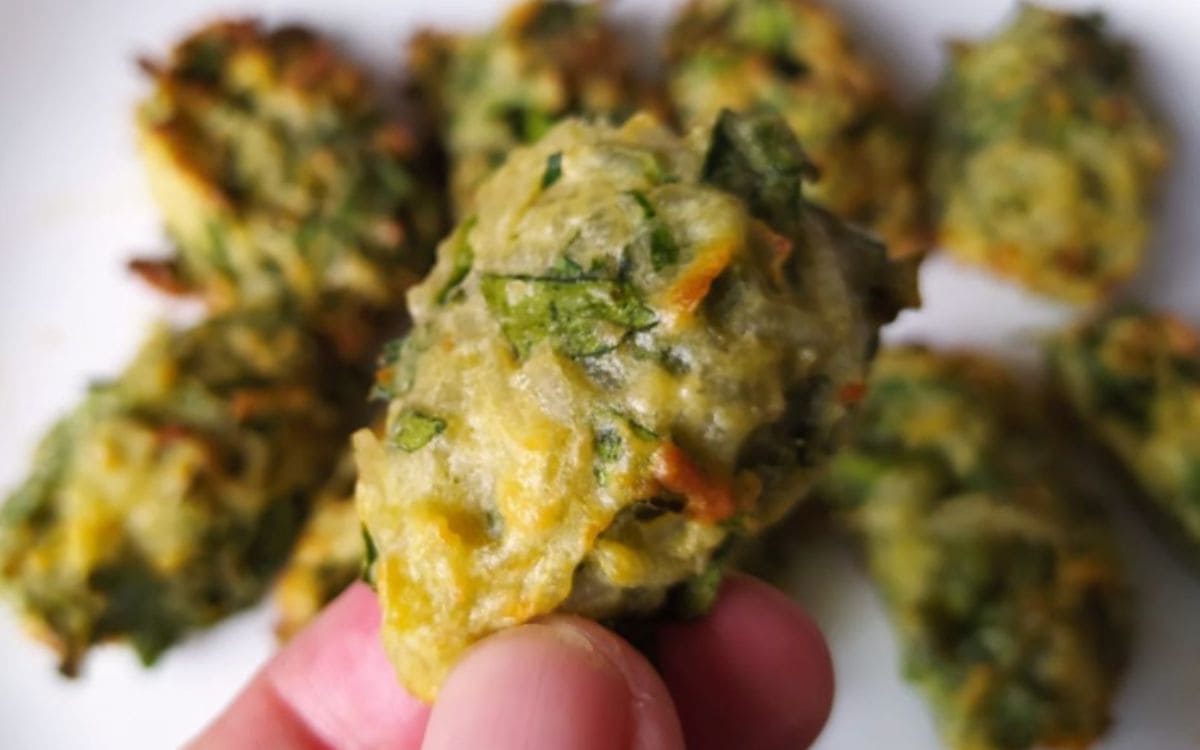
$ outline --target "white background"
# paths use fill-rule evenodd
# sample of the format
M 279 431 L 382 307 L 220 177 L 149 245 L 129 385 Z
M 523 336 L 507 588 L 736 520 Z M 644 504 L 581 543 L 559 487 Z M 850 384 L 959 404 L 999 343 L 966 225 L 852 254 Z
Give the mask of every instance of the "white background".
M 118 371 L 164 304 L 123 272 L 124 259 L 163 247 L 132 144 L 131 109 L 145 87 L 132 62 L 136 53 L 161 53 L 178 34 L 216 14 L 253 12 L 272 20 L 306 20 L 331 33 L 384 76 L 395 76 L 404 38 L 422 23 L 476 27 L 495 18 L 503 2 L 364 0 L 212 3 L 201 0 L 0 0 L 0 420 L 0 487 L 9 488 L 20 479 L 35 441 L 55 416 L 75 402 L 88 380 Z M 147 672 L 122 647 L 99 648 L 86 663 L 84 679 L 71 683 L 56 676 L 50 654 L 26 641 L 7 609 L 0 616 L 0 748 L 161 748 L 179 745 L 220 708 L 271 650 L 270 613 L 261 607 L 191 639 Z M 817 746 L 822 750 L 873 748 L 924 750 L 938 746 L 924 705 L 897 677 L 897 656 L 878 603 L 845 551 L 832 542 L 814 542 L 801 554 L 794 581 L 796 594 L 824 626 L 835 654 L 839 691 L 831 724 Z M 1188 0 L 1101 0 L 1119 30 L 1143 48 L 1143 74 L 1178 134 L 1178 154 L 1163 205 L 1164 220 L 1146 271 L 1130 293 L 1200 322 L 1200 257 L 1194 239 L 1200 230 L 1200 122 L 1196 86 L 1200 79 L 1200 9 Z M 1175 750 L 1200 746 L 1200 584 L 1154 543 L 1138 517 L 1118 507 L 1117 519 L 1140 595 L 1139 631 L 1133 667 L 1117 704 L 1117 725 L 1104 748 Z M 939 258 L 929 264 L 922 279 L 928 307 L 899 321 L 888 336 L 983 348 L 1028 359 L 1038 332 L 1071 314 Z M 843 10 L 867 48 L 886 64 L 906 101 L 918 101 L 936 77 L 941 61 L 940 40 L 955 35 L 977 35 L 995 26 L 1013 6 L 1006 0 L 829 0 Z M 616 12 L 647 37 L 673 3 L 616 0 Z

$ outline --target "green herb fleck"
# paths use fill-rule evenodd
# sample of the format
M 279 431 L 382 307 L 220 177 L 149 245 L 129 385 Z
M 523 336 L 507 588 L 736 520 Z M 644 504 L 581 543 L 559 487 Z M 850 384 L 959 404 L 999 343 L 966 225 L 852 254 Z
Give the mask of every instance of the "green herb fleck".
M 654 269 L 658 271 L 677 262 L 679 255 L 679 249 L 669 229 L 658 215 L 656 210 L 646 195 L 639 191 L 630 191 L 629 195 L 637 202 L 650 225 L 650 257 Z
M 607 483 L 609 467 L 617 463 L 632 449 L 640 453 L 645 446 L 637 446 L 636 443 L 657 443 L 659 439 L 658 435 L 622 412 L 614 409 L 604 409 L 599 412 L 593 427 L 593 447 L 594 457 L 593 472 L 599 485 L 603 486 Z
M 435 437 L 445 430 L 446 423 L 443 419 L 425 414 L 419 411 L 410 409 L 403 412 L 397 417 L 390 430 L 390 440 L 392 444 L 407 452 L 414 452 L 423 447 Z
M 450 299 L 452 294 L 466 278 L 472 268 L 474 257 L 473 249 L 468 240 L 468 236 L 476 223 L 478 217 L 472 216 L 462 223 L 458 230 L 453 251 L 453 264 L 450 276 L 443 288 L 439 291 L 436 300 L 439 305 L 445 305 Z
M 680 584 L 671 592 L 669 608 L 676 617 L 686 620 L 698 619 L 708 613 L 714 605 L 724 578 L 724 562 L 716 558 L 698 575 Z
M 575 358 L 589 357 L 611 351 L 632 331 L 644 330 L 656 324 L 657 318 L 653 310 L 646 306 L 629 283 L 598 280 L 568 280 L 549 278 L 485 275 L 481 282 L 481 292 L 519 358 L 524 359 L 540 341 L 547 340 L 561 354 Z
M 559 280 L 577 280 L 583 278 L 585 275 L 583 268 L 576 262 L 568 256 L 563 255 L 552 265 L 548 271 L 548 277 Z
M 361 532 L 364 545 L 364 558 L 361 576 L 361 580 L 370 585 L 374 585 L 373 567 L 378 557 L 378 550 L 372 538 L 365 525 L 361 525 Z
M 514 104 L 501 108 L 499 115 L 509 129 L 512 135 L 522 143 L 533 143 L 540 139 L 553 125 L 554 119 L 551 115 L 539 109 L 523 104 Z
M 548 188 L 557 182 L 561 177 L 563 172 L 562 167 L 562 152 L 556 152 L 548 158 L 541 185 L 543 189 Z
M 593 444 L 594 458 L 593 473 L 599 485 L 603 486 L 607 484 L 607 473 L 608 466 L 619 461 L 623 452 L 623 441 L 620 435 L 616 430 L 607 427 L 593 429 Z

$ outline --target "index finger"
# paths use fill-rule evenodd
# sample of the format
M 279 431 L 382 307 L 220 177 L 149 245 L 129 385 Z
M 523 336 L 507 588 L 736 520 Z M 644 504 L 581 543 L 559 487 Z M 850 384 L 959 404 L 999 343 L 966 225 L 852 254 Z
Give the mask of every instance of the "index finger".
M 375 594 L 363 584 L 355 584 L 330 605 L 315 621 L 269 661 L 223 713 L 189 746 L 190 750 L 203 750 L 234 747 L 343 748 L 393 748 L 397 750 L 418 750 L 429 715 L 429 707 L 408 694 L 399 683 L 383 649 L 379 634 L 381 615 Z

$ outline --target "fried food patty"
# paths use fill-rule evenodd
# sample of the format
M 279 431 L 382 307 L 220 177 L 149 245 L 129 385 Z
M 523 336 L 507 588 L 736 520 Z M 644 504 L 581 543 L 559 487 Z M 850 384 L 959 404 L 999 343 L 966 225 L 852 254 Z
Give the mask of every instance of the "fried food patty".
M 733 536 L 757 532 L 800 499 L 840 441 L 862 387 L 879 328 L 911 297 L 882 247 L 804 201 L 800 184 L 809 167 L 793 134 L 778 116 L 724 114 L 711 129 L 683 142 L 647 116 L 636 117 L 620 128 L 568 120 L 531 147 L 517 149 L 479 192 L 476 211 L 441 245 L 434 271 L 409 294 L 415 329 L 392 349 L 378 386 L 391 397 L 384 432 L 356 434 L 357 503 L 377 552 L 376 581 L 384 611 L 384 640 L 402 680 L 414 694 L 430 700 L 465 647 L 492 632 L 558 609 L 600 618 L 657 611 L 682 584 L 704 574 Z
M 129 641 L 147 664 L 190 629 L 201 627 L 257 600 L 286 556 L 307 510 L 309 495 L 326 482 L 354 420 L 344 401 L 359 390 L 332 380 L 320 342 L 299 327 L 271 314 L 255 313 L 215 318 L 187 331 L 157 330 L 121 377 L 93 387 L 83 402 L 49 432 L 37 450 L 33 472 L 0 509 L 0 573 L 5 589 L 35 634 L 58 650 L 63 673 L 74 674 L 86 650 L 95 643 L 117 639 Z
M 437 199 L 414 164 L 415 139 L 409 129 L 388 117 L 361 70 L 345 59 L 326 41 L 306 29 L 289 26 L 267 31 L 250 21 L 224 21 L 202 28 L 179 43 L 164 63 L 145 62 L 155 89 L 138 110 L 137 125 L 151 187 L 177 254 L 169 261 L 140 261 L 134 267 L 168 290 L 201 292 L 215 309 L 285 304 L 307 311 L 331 293 L 386 306 L 424 271 L 441 228 Z
M 1040 420 L 1038 401 L 995 362 L 965 355 L 938 354 L 917 348 L 885 351 L 876 361 L 856 438 L 834 460 L 821 492 L 864 549 L 869 571 L 881 589 L 901 646 L 905 676 L 925 694 L 937 717 L 946 743 L 957 750 L 1013 750 L 1037 747 L 1086 747 L 1107 728 L 1113 694 L 1129 647 L 1129 606 L 1125 578 L 1104 514 L 1065 481 L 1046 424 Z
M 1195 559 L 1200 562 L 1200 338 L 1195 329 L 1173 316 L 1128 308 L 1107 312 L 1057 338 L 1049 348 L 1050 368 L 1058 393 L 1094 442 L 1116 458 L 1139 488 L 1147 504 L 1159 517 L 1161 527 Z
M 951 62 L 934 100 L 929 181 L 938 239 L 951 254 L 984 266 L 1037 291 L 1073 302 L 1090 302 L 1104 298 L 1138 269 L 1150 229 L 1151 200 L 1168 159 L 1167 138 L 1138 91 L 1132 48 L 1111 38 L 1100 14 L 1077 16 L 1025 4 L 1009 26 L 990 39 L 951 46 Z

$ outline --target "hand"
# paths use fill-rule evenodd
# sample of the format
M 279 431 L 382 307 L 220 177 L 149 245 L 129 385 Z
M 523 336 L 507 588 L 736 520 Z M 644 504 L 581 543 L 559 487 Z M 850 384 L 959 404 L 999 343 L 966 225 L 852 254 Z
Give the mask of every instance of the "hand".
M 593 622 L 570 616 L 556 616 L 494 635 L 471 649 L 451 674 L 432 709 L 408 695 L 398 683 L 379 642 L 380 613 L 373 593 L 360 583 L 350 589 L 265 666 L 235 700 L 191 745 L 191 750 L 254 748 L 389 748 L 397 750 L 517 750 L 709 750 L 795 750 L 809 746 L 825 723 L 832 702 L 833 676 L 826 644 L 812 621 L 780 593 L 750 578 L 736 577 L 728 580 L 712 613 L 698 622 L 665 624 L 658 634 L 659 672 L 625 641 Z

